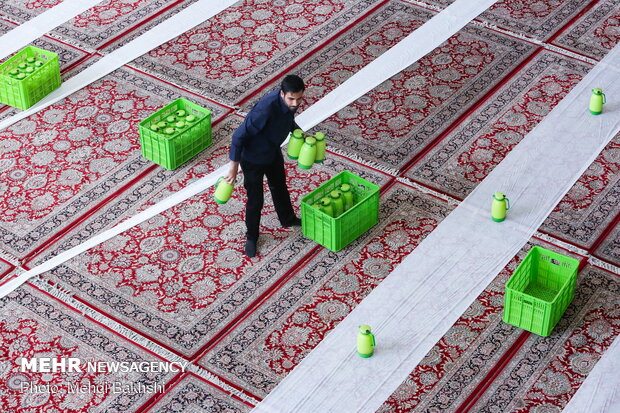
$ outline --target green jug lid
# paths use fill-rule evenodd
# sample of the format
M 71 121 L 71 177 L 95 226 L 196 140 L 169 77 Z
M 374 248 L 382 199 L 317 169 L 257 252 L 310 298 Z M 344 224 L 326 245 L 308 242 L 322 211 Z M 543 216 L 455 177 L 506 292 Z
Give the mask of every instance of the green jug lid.
M 331 204 L 331 199 L 327 197 L 325 197 L 320 200 L 320 201 L 323 206 L 327 206 L 327 205 Z
M 340 195 L 341 195 L 339 191 L 335 190 L 333 191 L 331 191 L 329 195 L 330 195 L 330 197 L 335 199 L 340 197 Z
M 317 141 L 321 141 L 325 139 L 325 135 L 323 133 L 319 132 L 317 132 L 314 136 Z
M 346 192 L 350 191 L 351 188 L 350 185 L 345 183 L 340 186 L 340 190 L 344 192 Z
M 316 139 L 313 137 L 308 137 L 305 139 L 305 143 L 310 144 L 308 145 L 312 145 L 316 144 Z
M 598 88 L 596 88 L 591 91 L 595 94 L 598 94 L 599 95 L 603 93 L 602 89 Z
M 371 327 L 368 325 L 361 325 L 360 327 L 359 325 L 360 333 L 365 334 L 367 334 L 371 332 Z
M 295 129 L 293 132 L 293 136 L 298 137 L 298 138 L 303 137 L 303 131 L 300 129 Z
M 493 198 L 499 201 L 504 200 L 505 198 L 505 194 L 501 193 L 495 193 L 493 196 Z

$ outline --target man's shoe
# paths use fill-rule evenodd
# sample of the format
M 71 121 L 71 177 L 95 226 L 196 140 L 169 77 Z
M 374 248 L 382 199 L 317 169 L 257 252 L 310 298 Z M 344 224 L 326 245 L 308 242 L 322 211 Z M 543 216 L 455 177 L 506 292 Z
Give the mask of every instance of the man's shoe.
M 247 256 L 247 257 L 252 258 L 256 256 L 256 241 L 248 239 L 247 238 L 245 245 L 245 252 Z
M 294 218 L 289 224 L 282 226 L 285 227 L 300 226 L 302 225 L 302 221 L 300 218 L 296 217 L 294 217 Z

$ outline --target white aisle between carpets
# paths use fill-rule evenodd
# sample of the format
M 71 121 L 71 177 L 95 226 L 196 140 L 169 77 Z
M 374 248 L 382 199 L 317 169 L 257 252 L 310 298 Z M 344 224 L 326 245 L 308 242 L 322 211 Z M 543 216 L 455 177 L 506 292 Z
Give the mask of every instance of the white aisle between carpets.
M 19 50 L 50 31 L 94 6 L 103 0 L 64 0 L 63 2 L 47 10 L 28 21 L 23 23 L 0 37 L 0 60 Z
M 377 86 L 437 47 L 497 0 L 488 0 L 477 2 L 476 6 L 468 5 L 468 0 L 457 0 L 454 4 L 387 51 L 360 71 L 362 75 L 356 74 L 313 105 L 297 118 L 297 123 L 306 130 L 332 115 L 363 94 Z M 29 279 L 50 270 L 74 257 L 207 189 L 214 184 L 219 176 L 225 175 L 227 166 L 223 166 L 187 187 L 114 227 L 99 234 L 79 245 L 68 250 L 0 285 L 0 298 L 4 297 Z M 25 115 L 21 113 L 0 124 L 0 130 L 29 115 L 48 106 L 93 81 L 111 71 L 117 61 L 113 59 L 100 66 L 100 61 L 68 81 L 68 83 L 79 77 L 78 81 L 72 83 L 71 87 L 56 95 L 46 98 L 43 106 L 36 105 L 33 110 Z M 137 53 L 143 54 L 154 42 L 149 36 L 147 44 L 140 43 L 140 49 L 136 42 L 155 30 L 170 31 L 170 25 L 162 26 L 190 9 L 191 5 L 185 11 L 156 27 L 144 35 L 103 59 L 108 59 L 117 52 L 131 46 L 124 55 L 131 53 L 129 61 L 136 57 Z M 432 42 L 426 37 L 432 34 Z M 425 27 L 430 24 L 431 29 Z M 101 74 L 104 69 L 108 71 Z
M 564 413 L 609 413 L 620 412 L 620 336 L 617 336 L 613 342 L 594 367 L 577 391 L 563 410 Z
M 269 413 L 316 412 L 373 412 L 380 407 L 429 351 L 530 238 L 557 204 L 620 129 L 620 105 L 609 103 L 601 116 L 589 115 L 588 104 L 592 88 L 601 88 L 610 96 L 620 96 L 620 46 L 616 46 L 506 157 L 439 226 L 313 350 L 301 362 L 253 411 Z M 377 349 L 373 357 L 366 359 L 357 356 L 355 345 L 358 325 L 371 324 L 377 340 Z M 506 221 L 497 224 L 490 219 L 491 196 L 497 192 L 505 192 L 511 201 L 511 209 Z

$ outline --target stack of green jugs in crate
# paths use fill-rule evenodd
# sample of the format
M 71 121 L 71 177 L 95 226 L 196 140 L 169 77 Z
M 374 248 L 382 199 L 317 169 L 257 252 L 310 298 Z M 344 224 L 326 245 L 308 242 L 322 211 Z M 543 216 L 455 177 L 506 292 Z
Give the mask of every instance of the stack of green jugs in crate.
M 326 149 L 325 136 L 323 133 L 319 132 L 313 135 L 305 133 L 300 129 L 295 129 L 291 135 L 289 141 L 287 151 L 289 158 L 298 160 L 298 166 L 303 169 L 311 169 L 314 163 L 320 163 L 324 162 Z
M 211 144 L 211 111 L 180 97 L 144 120 L 139 125 L 140 143 L 143 156 L 148 159 L 170 170 L 175 169 L 201 152 Z
M 174 115 L 168 115 L 165 119 L 155 122 L 150 125 L 151 130 L 163 136 L 173 136 L 192 126 L 198 119 L 194 114 L 188 114 L 185 110 L 181 109 L 175 112 Z
M 32 46 L 28 46 L 0 65 L 0 102 L 24 110 L 32 106 L 55 89 L 59 87 L 61 83 L 60 72 L 57 54 Z
M 332 217 L 336 218 L 351 208 L 355 205 L 355 197 L 350 185 L 344 182 L 338 189 L 332 191 L 318 202 L 312 205 L 314 208 L 319 210 Z
M 372 183 L 348 171 L 342 171 L 302 198 L 301 202 L 302 234 L 333 251 L 338 251 L 348 245 L 378 222 L 379 196 L 379 187 Z

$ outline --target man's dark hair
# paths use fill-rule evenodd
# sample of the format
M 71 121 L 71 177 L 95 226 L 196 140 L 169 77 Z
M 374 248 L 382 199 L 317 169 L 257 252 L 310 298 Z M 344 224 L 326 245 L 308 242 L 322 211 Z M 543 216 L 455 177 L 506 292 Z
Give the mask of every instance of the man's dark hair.
M 305 90 L 305 85 L 303 81 L 299 76 L 295 75 L 288 75 L 281 81 L 281 90 L 285 93 L 283 94 L 290 93 L 297 93 Z

